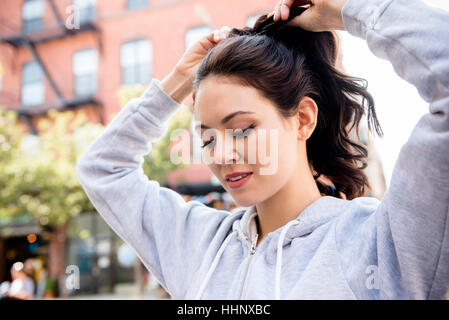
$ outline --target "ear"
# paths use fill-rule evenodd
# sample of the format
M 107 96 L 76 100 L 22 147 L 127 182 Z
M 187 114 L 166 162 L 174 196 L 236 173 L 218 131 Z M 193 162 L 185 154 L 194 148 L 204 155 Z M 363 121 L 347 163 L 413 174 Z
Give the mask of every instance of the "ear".
M 298 112 L 297 116 L 298 122 L 298 130 L 297 134 L 298 140 L 306 141 L 312 134 L 316 126 L 318 112 L 318 108 L 315 102 L 312 98 L 305 96 L 301 100 L 298 106 Z

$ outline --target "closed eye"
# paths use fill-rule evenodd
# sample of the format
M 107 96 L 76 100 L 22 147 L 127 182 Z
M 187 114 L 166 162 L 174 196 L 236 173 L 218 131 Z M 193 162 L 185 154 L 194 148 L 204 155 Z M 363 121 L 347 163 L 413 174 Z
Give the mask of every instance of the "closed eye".
M 255 124 L 251 124 L 248 128 L 241 130 L 243 129 L 238 129 L 234 130 L 233 136 L 237 138 L 243 138 L 248 136 L 251 131 L 255 128 Z M 203 143 L 203 145 L 200 147 L 203 148 L 209 145 L 212 147 L 210 144 L 214 142 L 215 140 L 215 138 Z
M 236 129 L 234 134 L 232 135 L 235 137 L 242 138 L 248 136 L 252 129 L 254 129 L 255 125 L 253 124 L 252 123 L 249 127 L 243 130 L 241 129 Z
M 204 143 L 201 147 L 202 148 L 206 147 L 207 146 L 216 140 L 214 139 L 212 139 Z

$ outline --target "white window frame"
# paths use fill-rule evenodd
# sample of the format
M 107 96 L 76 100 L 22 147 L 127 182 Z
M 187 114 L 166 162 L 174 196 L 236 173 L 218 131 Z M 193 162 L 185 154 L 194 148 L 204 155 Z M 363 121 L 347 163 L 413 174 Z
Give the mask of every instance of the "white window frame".
M 95 18 L 96 0 L 73 0 L 73 5 L 75 9 L 75 10 L 79 15 L 79 20 L 80 24 L 82 24 L 90 22 L 94 20 Z M 87 16 L 86 14 L 87 11 Z
M 97 92 L 98 70 L 98 52 L 94 49 L 91 48 L 78 51 L 73 55 L 73 64 L 74 86 L 74 92 L 75 96 L 89 96 L 93 95 Z M 83 87 L 78 85 L 79 81 L 83 81 L 80 77 L 84 77 L 91 82 L 85 86 L 90 89 L 84 90 Z
M 202 26 L 198 26 L 188 29 L 185 34 L 185 46 L 186 50 L 187 50 L 200 39 L 205 36 L 212 31 L 213 31 L 211 27 L 207 25 L 200 25 Z
M 26 0 L 22 6 L 22 16 L 23 32 L 27 33 L 37 32 L 43 29 L 43 20 L 45 5 L 43 0 Z
M 152 77 L 153 57 L 153 48 L 151 40 L 144 38 L 134 39 L 126 42 L 121 45 L 120 54 L 120 59 L 122 84 L 126 85 L 130 85 L 138 83 L 145 84 L 149 83 Z M 125 77 L 126 71 L 125 69 L 133 69 L 134 76 L 131 82 Z
M 22 69 L 22 77 L 21 98 L 21 102 L 22 106 L 26 107 L 43 104 L 45 100 L 45 87 L 43 79 L 43 73 L 42 69 L 40 65 L 37 61 L 33 60 L 25 64 Z M 30 74 L 34 70 L 38 74 L 36 75 Z M 37 79 L 27 79 L 28 77 Z M 30 69 L 35 67 L 35 70 Z

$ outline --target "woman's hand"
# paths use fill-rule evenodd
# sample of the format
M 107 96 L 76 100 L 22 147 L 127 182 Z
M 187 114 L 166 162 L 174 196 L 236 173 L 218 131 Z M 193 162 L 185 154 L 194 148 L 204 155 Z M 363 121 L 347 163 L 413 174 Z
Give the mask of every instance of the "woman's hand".
M 280 19 L 285 20 L 288 18 L 291 6 L 309 6 L 307 10 L 300 15 L 291 20 L 287 25 L 298 26 L 306 30 L 317 32 L 336 30 L 345 30 L 342 18 L 342 9 L 347 0 L 280 0 L 273 11 L 268 16 L 268 17 L 272 16 L 275 21 Z
M 176 101 L 180 103 L 191 93 L 194 76 L 199 64 L 206 55 L 208 51 L 221 41 L 227 38 L 231 28 L 226 25 L 221 28 L 213 31 L 199 40 L 188 49 L 177 63 L 171 73 L 160 82 L 165 92 L 171 96 Z
M 221 29 L 217 29 L 205 36 L 199 40 L 187 50 L 178 62 L 175 67 L 179 71 L 188 76 L 194 77 L 193 76 L 202 59 L 204 58 L 208 51 L 221 41 L 227 38 L 228 35 L 231 30 L 231 28 L 227 26 L 223 26 Z

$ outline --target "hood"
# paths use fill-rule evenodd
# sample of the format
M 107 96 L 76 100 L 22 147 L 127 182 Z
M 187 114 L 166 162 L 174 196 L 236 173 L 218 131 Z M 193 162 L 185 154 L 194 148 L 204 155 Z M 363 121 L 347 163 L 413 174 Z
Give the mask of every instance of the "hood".
M 302 211 L 293 221 L 298 222 L 290 224 L 284 236 L 282 246 L 289 245 L 293 239 L 312 233 L 315 229 L 331 220 L 340 213 L 350 201 L 330 196 L 322 196 L 313 202 Z M 256 239 L 257 231 L 256 219 L 257 213 L 255 205 L 247 208 L 239 222 L 234 224 L 233 229 L 239 234 L 239 239 L 243 241 L 246 246 L 251 245 L 250 239 Z M 267 249 L 267 262 L 274 261 L 270 258 L 276 253 L 276 243 L 282 231 L 289 224 L 287 224 L 265 235 L 269 243 Z
M 263 240 L 268 242 L 265 255 L 266 260 L 268 264 L 276 263 L 275 272 L 275 299 L 280 300 L 281 290 L 282 258 L 283 248 L 291 243 L 293 239 L 312 233 L 318 227 L 328 222 L 341 213 L 344 208 L 348 205 L 349 201 L 331 196 L 322 196 L 313 202 L 308 206 L 293 220 L 272 232 L 268 233 Z M 257 211 L 254 204 L 243 215 L 239 224 L 234 224 L 238 234 L 242 235 L 238 238 L 254 249 L 257 241 L 257 228 L 256 221 Z
M 350 201 L 330 196 L 322 196 L 308 206 L 293 220 L 272 232 L 268 233 L 263 241 L 268 241 L 266 253 L 266 259 L 267 263 L 272 264 L 276 263 L 275 282 L 275 295 L 278 300 L 280 296 L 280 282 L 282 266 L 282 256 L 283 248 L 291 243 L 293 239 L 312 233 L 315 229 L 331 220 L 342 212 L 345 207 L 350 203 Z M 242 217 L 233 223 L 232 231 L 224 241 L 218 251 L 212 264 L 209 269 L 197 294 L 197 300 L 201 297 L 203 291 L 212 274 L 215 269 L 222 254 L 233 234 L 236 234 L 238 238 L 249 251 L 254 250 L 258 235 L 257 232 L 256 218 L 257 214 L 256 206 L 254 205 L 233 213 Z
M 267 234 L 264 241 L 268 241 L 266 256 L 267 262 L 271 264 L 275 263 L 279 237 L 284 229 L 285 234 L 282 240 L 282 248 L 291 243 L 293 239 L 304 236 L 313 232 L 318 227 L 328 222 L 341 213 L 346 205 L 348 205 L 349 201 L 331 196 L 322 196 L 313 202 L 308 206 L 289 224 L 287 224 Z M 257 240 L 257 230 L 256 219 L 257 213 L 255 204 L 244 211 L 242 218 L 234 223 L 233 228 L 244 246 L 251 247 L 252 241 Z

